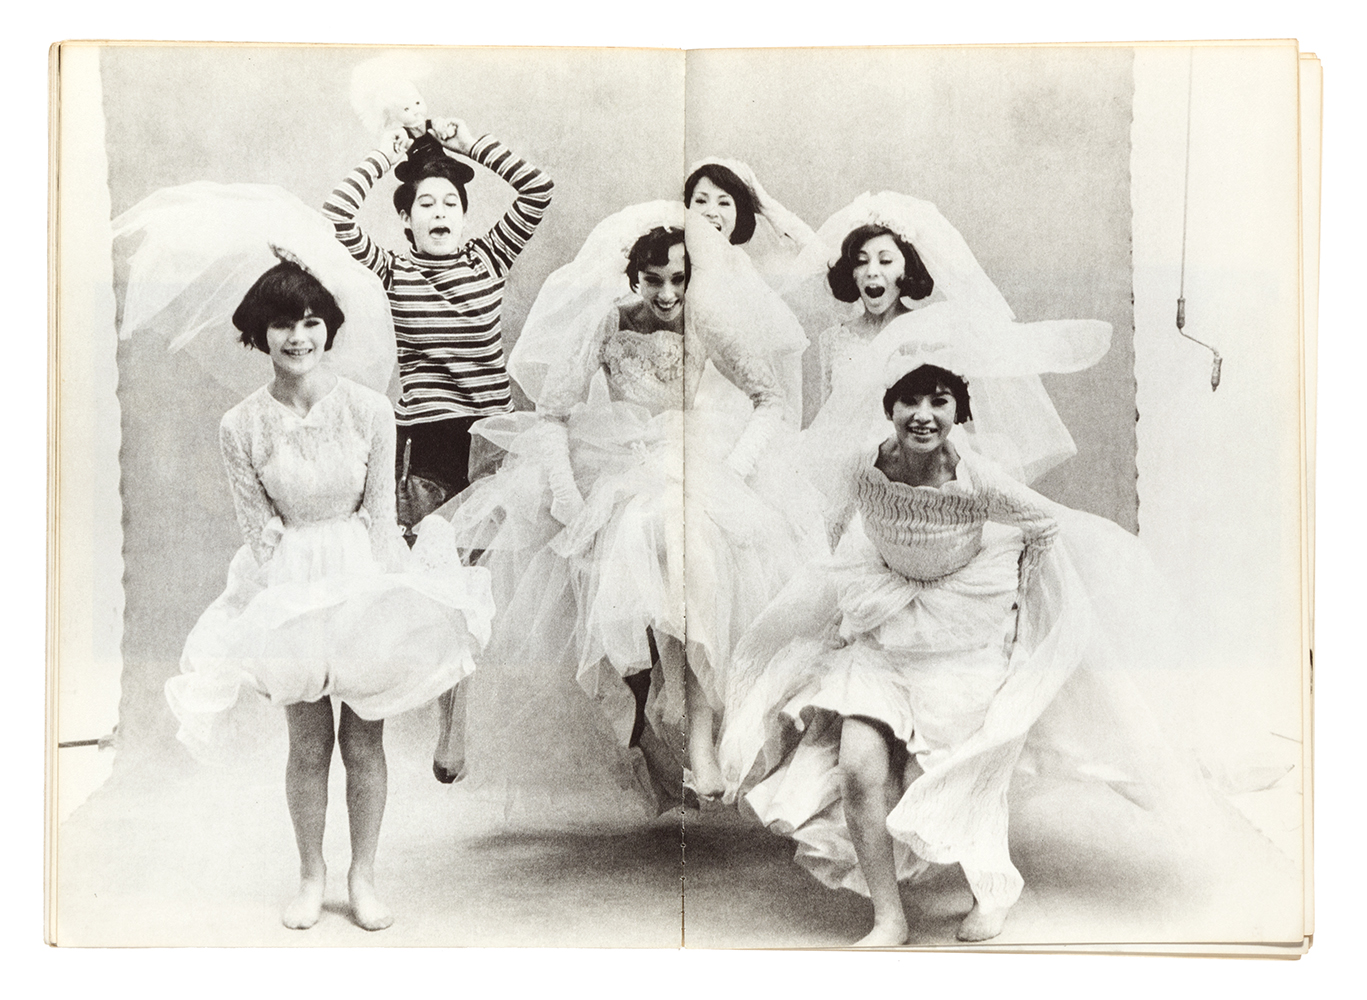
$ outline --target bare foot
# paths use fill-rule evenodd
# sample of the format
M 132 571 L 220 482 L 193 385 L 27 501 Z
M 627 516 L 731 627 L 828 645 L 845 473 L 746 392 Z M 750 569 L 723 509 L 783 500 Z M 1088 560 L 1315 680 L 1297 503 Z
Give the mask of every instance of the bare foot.
M 1009 908 L 1005 907 L 988 910 L 982 909 L 976 901 L 974 905 L 959 927 L 956 936 L 958 940 L 968 942 L 989 940 L 999 935 L 1003 929 Z
M 909 938 L 909 930 L 907 924 L 902 920 L 885 924 L 875 923 L 874 927 L 865 937 L 854 943 L 853 947 L 867 948 L 888 947 L 896 947 L 906 944 Z
M 348 876 L 349 896 L 354 920 L 358 925 L 367 930 L 376 931 L 385 929 L 393 923 L 393 915 L 387 906 L 380 901 L 376 895 L 372 879 L 368 876 L 353 873 Z
M 325 875 L 314 878 L 302 878 L 298 894 L 283 910 L 282 921 L 286 927 L 293 929 L 309 929 L 320 919 L 325 885 Z

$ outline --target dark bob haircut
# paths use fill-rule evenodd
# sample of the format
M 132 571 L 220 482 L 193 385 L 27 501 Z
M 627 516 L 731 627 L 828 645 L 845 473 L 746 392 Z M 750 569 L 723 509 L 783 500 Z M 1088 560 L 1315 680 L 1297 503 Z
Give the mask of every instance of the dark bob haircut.
M 699 167 L 687 178 L 684 190 L 685 206 L 690 203 L 699 180 L 705 177 L 732 196 L 736 210 L 736 223 L 728 242 L 734 245 L 746 244 L 754 234 L 756 223 L 756 209 L 753 196 L 748 186 L 730 168 L 714 163 L 707 163 Z
M 232 316 L 232 324 L 241 332 L 240 341 L 245 345 L 269 354 L 266 332 L 270 326 L 294 325 L 309 312 L 325 321 L 327 332 L 325 349 L 331 349 L 337 331 L 345 318 L 333 295 L 310 273 L 298 264 L 288 261 L 283 261 L 261 275 L 248 291 Z
M 904 273 L 898 284 L 900 295 L 915 300 L 926 298 L 934 290 L 934 282 L 914 247 L 888 228 L 880 225 L 866 224 L 851 231 L 842 241 L 840 257 L 828 270 L 827 281 L 834 296 L 840 301 L 853 303 L 860 298 L 853 275 L 858 253 L 869 240 L 885 235 L 892 237 L 905 262 Z
M 430 134 L 425 134 L 416 140 L 409 149 L 406 158 L 395 167 L 395 176 L 401 182 L 393 194 L 393 204 L 398 213 L 411 214 L 418 183 L 426 178 L 443 177 L 450 181 L 459 193 L 463 211 L 468 211 L 468 197 L 465 186 L 474 177 L 474 171 L 470 166 L 447 155 L 440 142 Z M 405 230 L 411 242 L 411 231 Z
M 630 250 L 626 270 L 632 290 L 636 290 L 638 284 L 640 271 L 649 266 L 662 266 L 668 264 L 669 252 L 673 246 L 684 244 L 684 230 L 674 227 L 656 227 L 637 239 Z M 688 279 L 690 274 L 689 260 L 685 251 L 684 260 L 685 283 Z
M 941 391 L 947 391 L 953 395 L 956 403 L 955 423 L 964 423 L 972 419 L 967 382 L 960 376 L 939 366 L 924 364 L 903 376 L 886 391 L 883 398 L 883 407 L 886 416 L 891 419 L 893 407 L 898 401 L 911 406 L 915 397 L 933 395 Z

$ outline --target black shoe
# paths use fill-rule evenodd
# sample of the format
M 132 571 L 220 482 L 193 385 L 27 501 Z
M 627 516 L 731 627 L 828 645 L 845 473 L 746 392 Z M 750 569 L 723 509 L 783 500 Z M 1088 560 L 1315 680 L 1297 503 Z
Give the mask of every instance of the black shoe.
M 435 778 L 442 784 L 451 784 L 460 780 L 464 776 L 462 771 L 451 771 L 438 762 L 434 761 L 432 767 Z

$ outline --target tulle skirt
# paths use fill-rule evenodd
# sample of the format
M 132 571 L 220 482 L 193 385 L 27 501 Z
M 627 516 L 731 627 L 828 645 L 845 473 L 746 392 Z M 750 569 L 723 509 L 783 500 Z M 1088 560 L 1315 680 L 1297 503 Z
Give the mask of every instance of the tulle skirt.
M 278 706 L 333 697 L 348 705 L 359 717 L 373 721 L 420 706 L 453 686 L 474 670 L 476 657 L 489 638 L 494 609 L 487 570 L 463 567 L 455 557 L 447 523 L 429 518 L 411 554 L 398 539 L 388 567 L 374 557 L 365 520 L 358 514 L 346 518 L 284 527 L 277 518 L 267 530 L 276 545 L 264 566 L 245 545 L 233 556 L 224 592 L 202 615 L 187 638 L 179 674 L 166 681 L 165 695 L 180 723 L 179 737 L 196 753 L 211 758 L 231 750 L 234 709 L 244 688 L 258 693 Z
M 648 705 L 652 723 L 675 739 L 684 722 L 684 667 L 682 651 L 713 709 L 722 710 L 731 652 L 743 631 L 786 581 L 823 544 L 816 498 L 775 451 L 745 480 L 725 467 L 725 459 L 741 432 L 749 408 L 650 411 L 633 403 L 610 400 L 600 384 L 566 422 L 572 470 L 585 506 L 567 525 L 552 517 L 546 455 L 556 429 L 534 414 L 520 413 L 483 420 L 474 430 L 510 453 L 499 473 L 473 484 L 448 510 L 459 547 L 482 552 L 479 563 L 492 569 L 498 610 L 488 661 L 519 671 L 572 669 L 582 689 L 596 700 L 620 747 L 627 746 L 636 702 L 620 678 L 652 667 L 651 634 L 659 654 Z
M 842 721 L 851 717 L 876 723 L 910 761 L 904 793 L 887 817 L 899 878 L 912 879 L 931 864 L 960 864 L 975 897 L 985 907 L 1007 907 L 1018 899 L 1024 882 L 1009 858 L 1008 791 L 1018 769 L 1072 779 L 1101 780 L 1173 826 L 1191 821 L 1209 800 L 1192 759 L 1136 689 L 1172 685 L 1175 676 L 1157 627 L 1161 603 L 1152 571 L 1136 540 L 1108 521 L 1059 508 L 1062 541 L 1018 590 L 1019 532 L 988 523 L 981 553 L 961 570 L 920 590 L 910 601 L 887 600 L 896 578 L 855 523 L 834 556 L 808 567 L 757 620 L 736 651 L 731 704 L 719 752 L 731 796 L 764 825 L 795 840 L 797 861 L 825 884 L 868 894 L 842 809 L 838 760 Z

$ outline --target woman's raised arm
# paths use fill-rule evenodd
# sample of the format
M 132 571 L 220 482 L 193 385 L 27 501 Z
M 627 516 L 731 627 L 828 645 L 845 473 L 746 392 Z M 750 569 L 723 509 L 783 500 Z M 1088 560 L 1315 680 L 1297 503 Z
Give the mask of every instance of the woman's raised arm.
M 390 282 L 393 253 L 378 246 L 360 226 L 356 218 L 364 201 L 378 180 L 402 159 L 411 141 L 404 129 L 398 128 L 383 133 L 378 146 L 339 182 L 324 202 L 321 213 L 333 224 L 336 238 L 352 256 L 378 275 L 387 289 Z
M 477 139 L 464 121 L 457 119 L 439 119 L 432 122 L 433 132 L 446 148 L 466 156 L 496 173 L 518 192 L 513 204 L 489 232 L 471 241 L 472 247 L 482 253 L 494 274 L 504 275 L 522 251 L 540 223 L 552 200 L 553 182 L 543 171 L 517 156 L 489 133 Z

